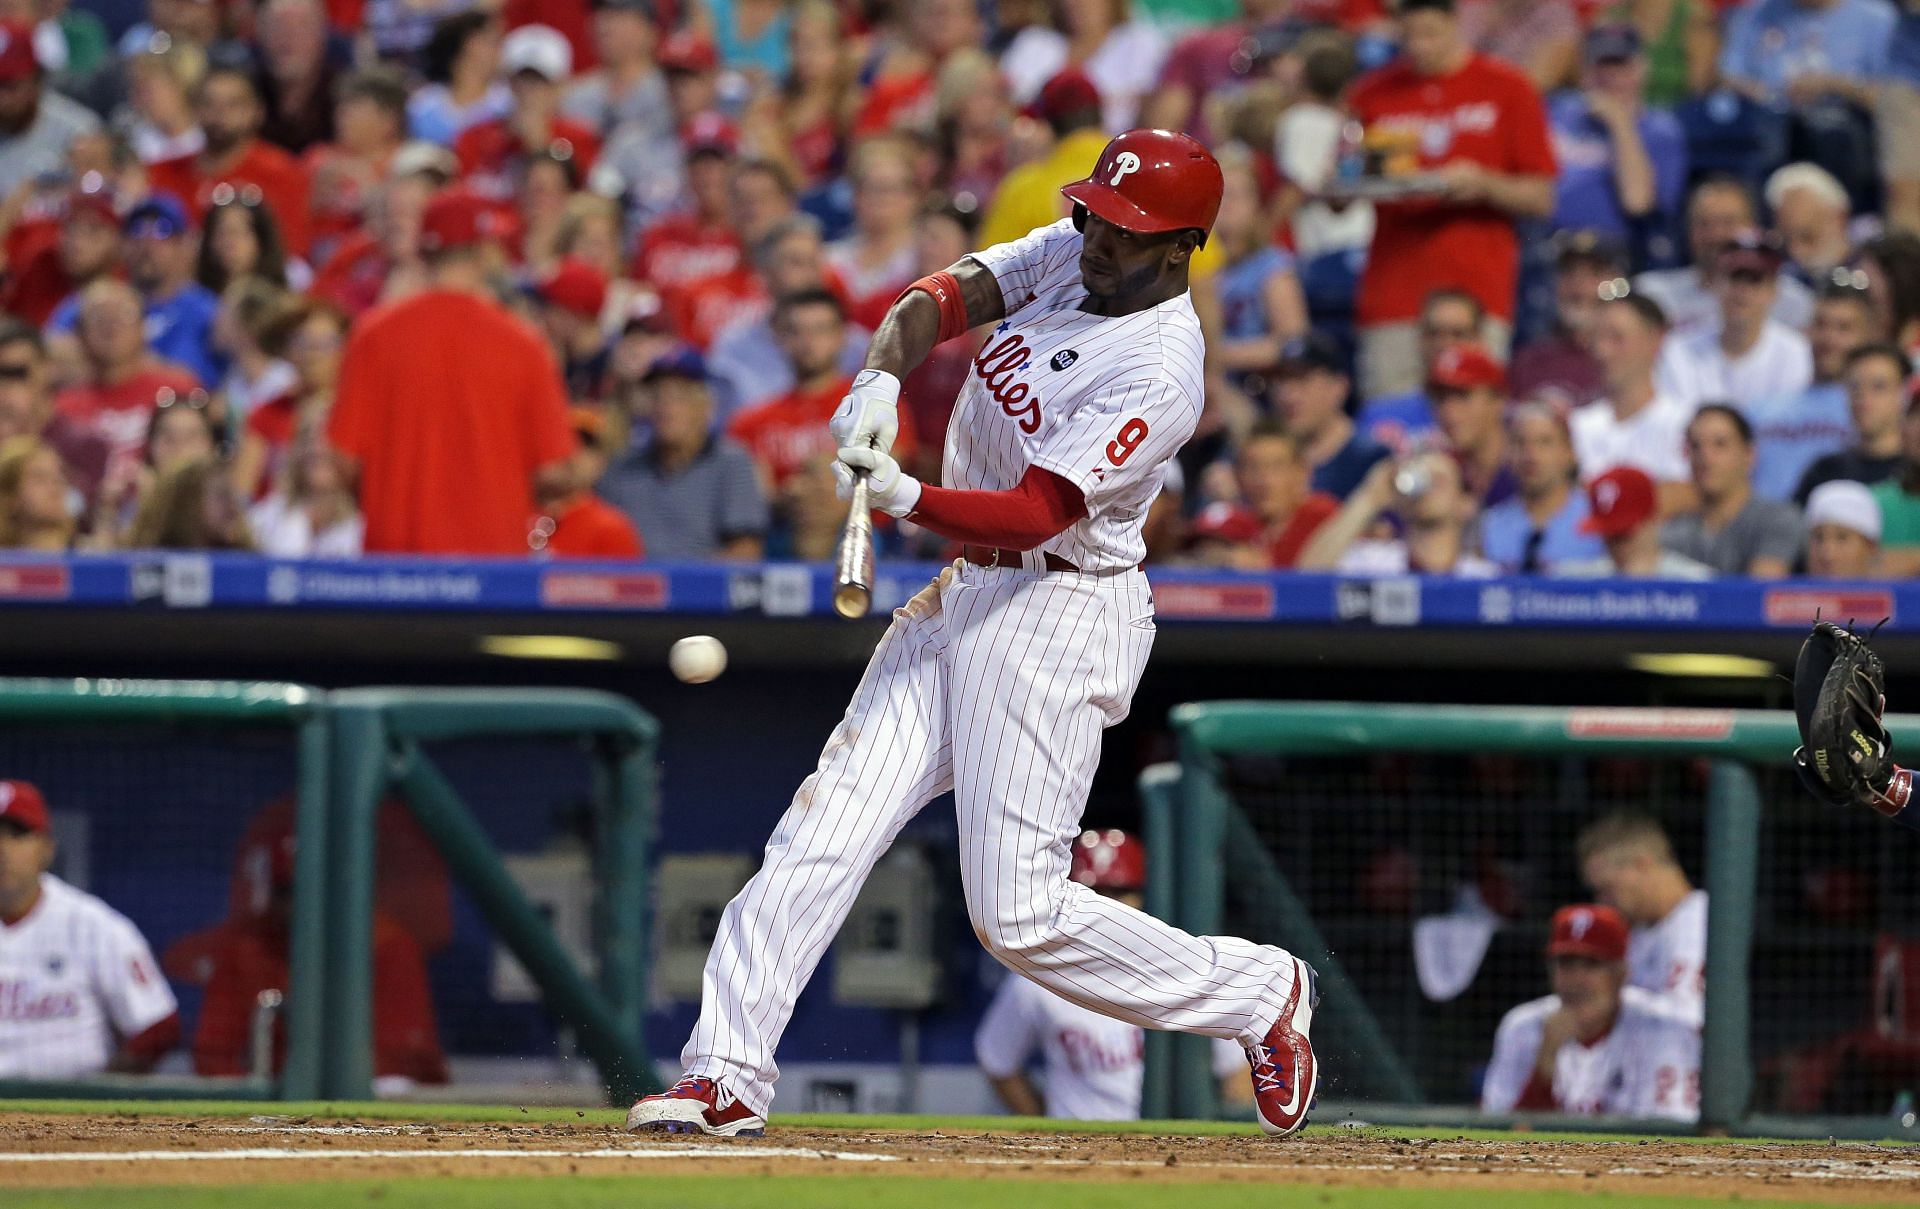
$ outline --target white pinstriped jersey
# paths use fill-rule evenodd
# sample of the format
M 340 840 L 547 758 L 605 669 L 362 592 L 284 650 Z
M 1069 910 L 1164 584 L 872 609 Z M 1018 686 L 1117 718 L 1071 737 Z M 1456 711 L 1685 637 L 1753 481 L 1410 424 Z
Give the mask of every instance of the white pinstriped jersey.
M 1630 984 L 1648 991 L 1691 1019 L 1697 1027 L 1704 1020 L 1705 961 L 1709 898 L 1705 890 L 1693 890 L 1659 922 L 1632 930 L 1627 957 Z
M 121 1039 L 138 1035 L 176 1012 L 176 1002 L 144 938 L 129 920 L 100 900 L 48 874 L 41 877 L 41 899 L 19 923 L 0 926 L 0 1078 L 71 1078 L 103 1071 Z
M 1145 1032 L 1140 1026 L 1101 1014 L 1057 996 L 1024 977 L 1010 975 L 1001 982 L 975 1033 L 976 1057 L 983 1072 L 995 1079 L 1022 1073 L 1036 1050 L 1041 1054 L 1046 1114 L 1050 1118 L 1089 1120 L 1134 1120 L 1140 1117 L 1144 1074 Z M 1247 1072 L 1246 1051 L 1228 1039 L 1213 1038 L 1210 1060 L 1216 1079 Z
M 1558 1110 L 1581 1115 L 1617 1115 L 1645 1119 L 1697 1120 L 1699 1109 L 1700 1035 L 1696 1026 L 1668 1004 L 1638 987 L 1626 986 L 1613 1029 L 1590 1045 L 1568 1040 L 1554 1057 L 1553 1097 Z M 1499 1025 L 1482 1092 L 1482 1110 L 1499 1114 L 1511 1111 L 1532 1077 L 1547 1018 L 1560 1008 L 1559 997 L 1551 995 L 1512 1008 Z
M 1088 515 L 1040 547 L 1087 571 L 1114 570 L 1139 564 L 1145 556 L 1143 522 L 1166 477 L 1168 462 L 1195 431 L 1203 399 L 1203 333 L 1187 294 L 1122 317 L 1097 316 L 1078 309 L 1087 294 L 1078 269 L 1082 238 L 1067 219 L 972 256 L 993 274 L 1003 293 L 1007 318 L 989 332 L 958 398 L 945 445 L 943 482 L 952 489 L 1004 490 L 1014 488 L 1032 465 L 1072 481 L 1085 495 Z

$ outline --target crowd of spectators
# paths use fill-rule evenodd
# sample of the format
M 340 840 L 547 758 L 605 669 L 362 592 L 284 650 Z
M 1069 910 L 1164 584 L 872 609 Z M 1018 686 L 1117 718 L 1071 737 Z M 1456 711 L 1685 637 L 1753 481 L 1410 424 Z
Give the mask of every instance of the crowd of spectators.
M 1594 576 L 1903 576 L 1920 572 L 1920 417 L 1911 418 L 1920 306 L 1920 5 L 1863 0 L 547 0 L 149 0 L 143 22 L 110 32 L 81 5 L 24 0 L 0 19 L 0 546 L 46 551 L 165 547 L 348 558 L 361 552 L 668 559 L 827 558 L 838 526 L 825 424 L 901 287 L 975 250 L 1067 215 L 1058 187 L 1086 173 L 1110 134 L 1141 123 L 1186 129 L 1214 147 L 1226 178 L 1219 223 L 1194 263 L 1193 301 L 1208 335 L 1206 414 L 1148 528 L 1152 560 L 1246 569 Z M 905 384 L 897 455 L 914 474 L 937 475 L 945 423 L 978 349 L 979 333 L 945 343 Z M 888 551 L 937 558 L 943 543 L 902 521 L 881 533 Z

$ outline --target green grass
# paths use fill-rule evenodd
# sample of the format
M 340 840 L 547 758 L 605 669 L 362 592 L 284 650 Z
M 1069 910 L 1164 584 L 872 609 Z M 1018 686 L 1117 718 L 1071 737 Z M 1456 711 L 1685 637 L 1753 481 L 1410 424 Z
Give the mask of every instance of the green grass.
M 136 1117 L 239 1117 L 318 1118 L 389 1122 L 550 1123 L 620 1124 L 626 1115 L 622 1109 L 391 1102 L 157 1101 L 121 1100 L 0 1100 L 0 1112 L 42 1115 L 122 1115 Z M 777 1113 L 773 1125 L 826 1130 L 900 1130 L 922 1133 L 946 1132 L 1136 1134 L 1192 1136 L 1255 1136 L 1260 1132 L 1251 1122 L 1176 1120 L 1117 1122 L 1090 1122 L 1004 1116 L 954 1116 Z M 1637 1143 L 1647 1139 L 1644 1135 L 1416 1126 L 1368 1126 L 1356 1132 L 1375 1137 L 1590 1143 Z M 1769 1139 L 1680 1136 L 1661 1141 L 1707 1145 L 1765 1142 Z M 1312 1125 L 1307 1133 L 1326 1135 L 1353 1133 L 1337 1124 Z
M 1310 1209 L 1549 1209 L 1582 1202 L 1607 1209 L 1695 1209 L 1736 1199 L 1584 1194 L 1574 1189 L 1539 1194 L 1466 1189 L 1325 1188 L 1313 1185 L 1185 1184 L 925 1178 L 890 1174 L 867 1176 L 810 1176 L 770 1180 L 763 1176 L 676 1176 L 399 1180 L 226 1187 L 61 1189 L 42 1192 L 13 1190 L 4 1195 L 6 1209 L 331 1209 L 354 1205 L 393 1209 L 527 1209 L 685 1209 L 690 1206 L 721 1206 L 732 1209 L 888 1209 L 910 1203 L 914 1209 L 1000 1209 L 1024 1203 L 1043 1203 L 1047 1209 L 1163 1209 L 1175 1202 L 1183 1209 L 1241 1209 L 1264 1206 Z M 1810 1209 L 1811 1202 L 1759 1201 L 1767 1209 Z

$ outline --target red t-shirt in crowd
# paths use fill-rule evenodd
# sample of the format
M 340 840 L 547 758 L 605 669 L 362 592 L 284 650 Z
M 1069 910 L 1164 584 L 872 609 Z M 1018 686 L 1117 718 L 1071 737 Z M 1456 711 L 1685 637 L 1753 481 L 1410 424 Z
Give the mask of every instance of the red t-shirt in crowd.
M 5 241 L 7 272 L 0 286 L 0 309 L 36 327 L 43 327 L 59 303 L 72 292 L 77 284 L 69 277 L 61 263 L 58 248 L 60 221 L 57 217 L 37 217 L 20 221 L 8 232 Z
M 650 226 L 642 237 L 633 265 L 634 276 L 663 293 L 733 272 L 744 264 L 744 251 L 738 236 L 724 223 L 707 223 L 693 213 L 667 216 Z
M 279 469 L 296 434 L 298 406 L 293 396 L 282 394 L 254 408 L 247 416 L 244 425 L 246 431 L 264 441 L 268 452 L 265 468 L 255 492 L 255 499 L 265 498 L 280 479 Z
M 535 513 L 534 471 L 571 455 L 575 445 L 559 371 L 546 342 L 533 327 L 490 300 L 459 292 L 430 290 L 370 313 L 357 324 L 346 348 L 328 430 L 332 444 L 359 464 L 359 498 L 366 521 L 365 549 L 369 552 L 525 556 L 528 552 L 527 518 Z
M 308 175 L 301 163 L 285 150 L 253 138 L 223 171 L 208 170 L 197 156 L 185 156 L 151 165 L 147 170 L 150 189 L 174 193 L 186 203 L 197 220 L 204 216 L 216 186 L 224 183 L 239 187 L 250 184 L 256 186 L 276 220 L 288 251 L 304 257 L 309 249 L 311 200 Z
M 82 383 L 63 390 L 55 397 L 55 413 L 79 430 L 96 435 L 108 445 L 109 473 L 122 462 L 141 460 L 158 393 L 167 388 L 182 396 L 200 388 L 198 379 L 191 373 L 169 363 L 156 363 L 138 371 L 121 382 L 109 384 Z
M 599 559 L 638 559 L 643 557 L 643 546 L 633 524 L 623 512 L 590 492 L 577 497 L 554 519 L 555 527 L 545 544 L 545 553 L 556 558 Z
M 799 388 L 737 415 L 729 426 L 728 435 L 744 446 L 771 475 L 777 487 L 814 457 L 837 448 L 826 426 L 853 383 L 851 376 L 837 378 L 824 388 L 809 391 Z M 912 419 L 904 409 L 899 414 L 900 426 L 891 455 L 903 464 L 911 458 L 914 446 Z
M 1275 570 L 1295 567 L 1305 546 L 1319 528 L 1341 510 L 1341 501 L 1328 493 L 1315 492 L 1308 495 L 1296 508 L 1286 523 L 1277 530 L 1269 533 L 1266 539 L 1271 565 Z
M 521 136 L 504 117 L 470 126 L 456 138 L 454 150 L 464 176 L 477 187 L 494 186 L 487 192 L 505 194 L 513 192 L 513 182 L 508 178 L 511 165 L 526 152 Z M 549 132 L 550 141 L 565 140 L 571 144 L 574 164 L 582 181 L 592 167 L 599 149 L 599 138 L 592 128 L 574 119 L 557 115 L 552 120 Z
M 1476 53 L 1458 71 L 1442 77 L 1422 77 L 1402 58 L 1362 78 L 1353 88 L 1348 107 L 1369 130 L 1409 131 L 1418 138 L 1420 168 L 1432 169 L 1453 161 L 1469 160 L 1501 174 L 1553 176 L 1556 170 L 1543 103 L 1536 89 L 1519 69 Z M 1415 321 L 1427 293 L 1441 287 L 1461 288 L 1472 294 L 1490 314 L 1509 320 L 1514 312 L 1519 247 L 1513 217 L 1489 205 L 1464 206 L 1425 199 L 1376 203 L 1376 231 L 1358 293 L 1355 318 L 1363 326 Z

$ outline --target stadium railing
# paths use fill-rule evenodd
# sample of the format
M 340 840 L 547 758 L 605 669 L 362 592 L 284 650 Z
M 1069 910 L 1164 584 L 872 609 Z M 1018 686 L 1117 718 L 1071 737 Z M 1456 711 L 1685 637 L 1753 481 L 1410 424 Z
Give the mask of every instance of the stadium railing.
M 284 1012 L 285 1058 L 276 1076 L 257 1021 L 251 1046 L 255 1073 L 246 1077 L 122 1076 L 0 1083 L 5 1097 L 366 1099 L 372 1094 L 377 818 L 385 801 L 398 800 L 560 1026 L 572 1032 L 615 1103 L 658 1087 L 642 1032 L 647 983 L 647 864 L 656 814 L 658 726 L 650 715 L 613 693 L 559 689 L 351 689 L 326 692 L 292 683 L 0 679 L 0 769 L 47 789 L 65 867 L 142 926 L 178 985 L 180 968 L 208 961 L 226 921 L 193 932 L 226 907 L 229 862 L 237 892 L 247 844 L 292 785 L 289 826 L 295 843 Z M 556 809 L 572 789 L 552 783 L 556 753 L 509 773 L 534 743 L 586 765 L 586 816 L 578 822 L 592 884 L 591 952 L 570 951 L 503 862 L 499 821 Z
M 1574 860 L 1574 836 L 1598 815 L 1625 808 L 1655 815 L 1710 895 L 1700 1130 L 1881 1137 L 1911 1135 L 1914 1128 L 1884 1114 L 1897 1092 L 1856 1079 L 1796 1108 L 1784 1085 L 1822 1067 L 1794 1056 L 1838 1052 L 1828 1044 L 1869 1022 L 1876 957 L 1920 905 L 1920 865 L 1905 833 L 1865 811 L 1835 811 L 1804 794 L 1787 764 L 1798 737 L 1792 714 L 1774 711 L 1315 704 L 1231 701 L 1183 705 L 1172 712 L 1180 762 L 1147 769 L 1140 782 L 1150 873 L 1147 910 L 1198 934 L 1225 932 L 1280 944 L 1316 964 L 1322 1000 L 1314 1031 L 1324 1073 L 1318 1119 L 1492 1124 L 1471 1107 L 1501 1012 L 1546 991 L 1541 950 L 1554 907 L 1591 898 Z M 1204 1039 L 1150 1033 L 1146 1115 L 1204 1117 L 1220 1114 Z M 1431 996 L 1422 990 L 1413 936 L 1421 918 L 1458 917 L 1463 898 L 1492 933 L 1463 983 Z M 1532 1118 L 1536 1125 L 1674 1132 L 1674 1123 Z M 1888 719 L 1896 734 L 1920 728 L 1920 716 Z

